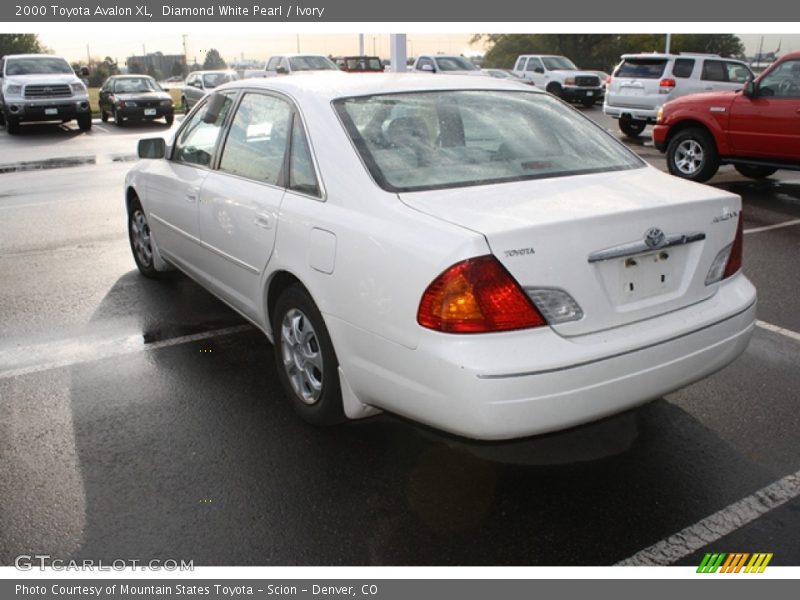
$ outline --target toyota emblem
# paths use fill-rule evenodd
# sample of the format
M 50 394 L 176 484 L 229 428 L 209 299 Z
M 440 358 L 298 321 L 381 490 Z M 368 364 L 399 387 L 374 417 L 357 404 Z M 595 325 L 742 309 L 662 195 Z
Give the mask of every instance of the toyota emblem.
M 665 238 L 665 234 L 661 229 L 656 227 L 652 227 L 646 231 L 644 238 L 645 244 L 650 248 L 655 248 L 663 244 Z

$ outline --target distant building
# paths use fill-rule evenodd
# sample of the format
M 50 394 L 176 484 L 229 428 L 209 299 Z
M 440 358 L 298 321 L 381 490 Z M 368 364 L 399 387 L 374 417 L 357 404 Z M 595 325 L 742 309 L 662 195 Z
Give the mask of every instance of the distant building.
M 148 74 L 160 78 L 166 78 L 174 75 L 183 74 L 186 70 L 186 60 L 184 55 L 165 55 L 160 52 L 156 52 L 141 56 L 129 56 L 126 60 L 127 69 L 128 73 L 139 73 Z

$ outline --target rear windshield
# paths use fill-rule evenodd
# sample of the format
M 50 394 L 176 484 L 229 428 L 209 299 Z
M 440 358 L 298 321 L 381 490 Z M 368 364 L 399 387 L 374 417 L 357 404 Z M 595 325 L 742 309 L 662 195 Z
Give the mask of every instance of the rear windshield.
M 626 58 L 621 64 L 615 73 L 615 77 L 650 79 L 657 79 L 661 77 L 668 60 L 665 58 Z
M 205 88 L 213 88 L 228 82 L 238 79 L 234 73 L 207 73 L 203 75 L 203 83 Z
M 380 95 L 339 99 L 333 103 L 360 156 L 378 184 L 388 191 L 412 191 L 495 183 L 637 168 L 644 165 L 641 160 L 588 119 L 549 95 L 519 91 L 449 90 L 445 91 Z
M 441 71 L 478 70 L 478 68 L 469 60 L 463 57 L 457 56 L 448 56 L 444 57 L 436 57 L 435 60 L 439 70 Z
M 383 66 L 379 58 L 373 57 L 349 57 L 345 59 L 346 68 L 350 70 L 365 70 L 384 71 Z
M 30 57 L 28 58 L 21 58 L 7 59 L 6 63 L 5 72 L 6 76 L 11 76 L 35 74 L 74 74 L 73 70 L 69 64 L 63 59 L 55 57 Z

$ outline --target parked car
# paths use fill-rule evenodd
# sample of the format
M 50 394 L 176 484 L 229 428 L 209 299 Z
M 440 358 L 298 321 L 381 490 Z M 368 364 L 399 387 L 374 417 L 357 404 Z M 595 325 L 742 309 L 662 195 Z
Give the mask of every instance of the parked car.
M 412 66 L 411 71 L 439 74 L 481 75 L 480 69 L 476 66 L 467 58 L 463 56 L 457 55 L 434 54 L 432 55 L 421 55 L 417 57 Z
M 800 51 L 784 56 L 774 63 L 755 80 L 746 82 L 741 90 L 707 93 L 683 97 L 666 103 L 660 110 L 653 132 L 654 145 L 666 154 L 669 171 L 674 175 L 696 181 L 705 181 L 711 178 L 722 164 L 732 164 L 742 175 L 752 178 L 766 178 L 780 168 L 800 171 Z
M 81 131 L 87 131 L 91 128 L 92 122 L 87 88 L 66 60 L 61 57 L 44 54 L 18 54 L 12 55 L 0 56 L 0 124 L 5 124 L 7 133 L 13 135 L 20 132 L 20 123 L 27 122 L 57 121 L 65 123 L 75 119 Z M 88 69 L 84 67 L 80 74 L 86 78 L 89 74 Z
M 289 75 L 304 72 L 327 71 L 338 71 L 339 69 L 335 63 L 326 56 L 315 54 L 287 54 L 285 55 L 275 55 L 269 58 L 266 63 L 264 69 L 250 70 L 245 71 L 245 78 L 254 78 L 272 77 L 282 75 Z
M 606 91 L 603 113 L 619 120 L 620 130 L 626 135 L 634 138 L 642 133 L 647 125 L 655 123 L 658 110 L 665 102 L 686 95 L 709 91 L 741 89 L 744 82 L 753 77 L 751 70 L 745 63 L 732 59 L 722 58 L 717 55 L 684 53 L 678 54 L 647 53 L 622 55 L 622 61 L 614 71 Z
M 235 70 L 208 70 L 206 71 L 196 71 L 189 73 L 182 89 L 181 98 L 181 103 L 186 113 L 210 90 L 214 89 L 221 84 L 239 79 Z
M 158 83 L 152 77 L 144 75 L 116 75 L 108 78 L 104 83 L 99 92 L 98 101 L 102 121 L 107 122 L 110 116 L 118 127 L 122 127 L 127 120 L 152 120 L 163 118 L 168 126 L 172 125 L 174 118 L 174 105 L 170 95 L 160 87 Z
M 533 81 L 524 78 L 507 69 L 485 68 L 480 71 L 486 75 L 500 79 L 505 79 L 526 85 L 535 86 Z
M 742 230 L 740 196 L 669 176 L 650 166 L 601 128 L 545 92 L 488 77 L 324 74 L 232 82 L 207 95 L 168 142 L 157 137 L 139 142 L 140 161 L 126 176 L 124 193 L 133 258 L 142 274 L 156 279 L 172 266 L 180 269 L 242 314 L 272 341 L 279 378 L 294 409 L 311 423 L 329 424 L 386 410 L 462 436 L 485 439 L 515 438 L 564 428 L 619 412 L 689 384 L 727 365 L 743 351 L 754 327 L 756 292 L 741 270 Z
M 384 66 L 380 58 L 376 56 L 344 56 L 342 57 L 335 57 L 333 60 L 340 70 L 353 73 L 357 72 L 380 73 L 384 72 Z
M 570 102 L 579 102 L 587 107 L 592 106 L 598 98 L 602 96 L 603 90 L 600 78 L 594 72 L 579 70 L 571 60 L 563 56 L 543 55 L 520 55 L 516 61 L 513 69 L 514 73 L 533 82 L 537 86 L 558 97 Z

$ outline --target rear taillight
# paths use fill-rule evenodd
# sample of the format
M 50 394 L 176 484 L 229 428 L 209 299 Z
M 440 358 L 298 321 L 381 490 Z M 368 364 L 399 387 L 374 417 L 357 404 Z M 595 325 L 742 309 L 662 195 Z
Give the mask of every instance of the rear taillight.
M 742 268 L 743 224 L 742 215 L 740 211 L 738 219 L 736 236 L 733 242 L 718 252 L 707 274 L 705 281 L 705 285 L 716 283 L 735 274 Z
M 728 278 L 740 270 L 742 266 L 743 252 L 743 222 L 741 210 L 738 219 L 737 230 L 735 239 L 732 245 L 731 251 L 728 259 L 722 279 Z
M 431 283 L 424 293 L 420 302 L 417 319 L 421 326 L 438 331 L 450 333 L 481 333 L 513 330 L 544 326 L 545 320 L 516 282 L 495 257 L 488 255 L 462 261 L 448 268 Z
M 659 93 L 670 93 L 674 89 L 676 85 L 676 81 L 673 79 L 662 79 L 659 83 Z
M 613 78 L 613 76 L 608 76 L 606 80 L 606 86 L 610 86 L 612 82 Z

